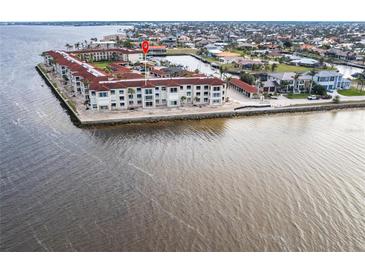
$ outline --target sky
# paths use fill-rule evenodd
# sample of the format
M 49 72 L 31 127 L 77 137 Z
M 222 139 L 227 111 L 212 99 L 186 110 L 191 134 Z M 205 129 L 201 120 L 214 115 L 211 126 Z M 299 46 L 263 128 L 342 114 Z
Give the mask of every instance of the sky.
M 168 0 L 108 0 L 104 1 L 80 0 L 62 0 L 58 1 L 50 0 L 2 0 L 0 12 L 0 21 L 144 21 L 244 21 L 365 21 L 365 0 L 307 0 L 303 1 L 289 0 L 226 0 L 214 1 L 184 0 L 180 1 Z

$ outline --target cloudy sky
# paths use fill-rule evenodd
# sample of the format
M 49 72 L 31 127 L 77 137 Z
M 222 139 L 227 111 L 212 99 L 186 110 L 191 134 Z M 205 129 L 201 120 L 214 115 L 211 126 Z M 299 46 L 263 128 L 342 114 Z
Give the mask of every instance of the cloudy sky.
M 229 0 L 213 1 L 185 0 L 181 1 L 167 0 L 109 0 L 105 1 L 79 0 L 61 0 L 57 1 L 51 0 L 6 0 L 1 3 L 0 16 L 0 21 L 49 21 L 116 20 L 125 21 L 134 20 L 167 20 L 172 21 L 183 20 L 196 20 L 200 21 L 209 20 L 215 21 L 226 20 L 231 21 L 235 20 L 244 21 L 257 20 L 268 21 L 272 20 L 299 21 L 305 20 L 324 21 L 365 21 L 365 0 L 307 0 L 303 1 L 287 0 Z

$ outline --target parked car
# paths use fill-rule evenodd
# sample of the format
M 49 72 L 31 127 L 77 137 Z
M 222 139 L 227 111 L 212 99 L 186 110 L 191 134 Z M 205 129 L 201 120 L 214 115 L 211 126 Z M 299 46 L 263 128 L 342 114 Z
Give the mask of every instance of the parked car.
M 315 95 L 310 95 L 306 98 L 309 100 L 318 100 L 319 98 Z
M 330 99 L 333 97 L 330 95 L 323 95 L 322 94 L 321 99 Z

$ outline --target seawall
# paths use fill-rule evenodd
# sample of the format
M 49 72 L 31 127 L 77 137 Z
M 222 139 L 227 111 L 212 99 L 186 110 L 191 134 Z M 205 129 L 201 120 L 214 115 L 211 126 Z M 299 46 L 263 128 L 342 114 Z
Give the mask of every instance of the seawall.
M 221 111 L 201 113 L 177 114 L 153 116 L 134 117 L 99 120 L 87 120 L 81 121 L 81 126 L 108 125 L 112 125 L 134 123 L 148 123 L 164 121 L 185 120 L 195 120 L 219 118 L 226 118 L 244 116 L 249 116 L 270 115 L 277 114 L 294 113 L 315 112 L 345 109 L 365 108 L 365 102 L 358 102 L 356 103 L 347 103 L 333 104 L 313 106 L 297 106 L 281 108 L 275 108 L 259 109 L 249 110 L 239 111 L 241 110 L 233 111 Z
M 86 117 L 78 113 L 77 112 L 70 103 L 68 98 L 53 84 L 51 80 L 38 64 L 35 68 L 60 101 L 62 106 L 66 109 L 75 125 L 82 127 L 87 127 L 99 125 L 112 125 L 134 123 L 147 123 L 163 121 L 186 120 L 195 120 L 219 118 L 224 118 L 244 116 L 272 115 L 277 114 L 323 111 L 358 108 L 365 108 L 365 101 L 334 103 L 328 103 L 313 105 L 292 106 L 277 108 L 244 109 L 230 110 L 225 111 L 211 109 L 213 110 L 205 112 L 187 113 L 175 113 L 156 115 L 143 115 L 131 117 L 130 116 L 110 118 L 102 119 L 96 113 L 94 118 L 92 115 Z
M 37 71 L 45 81 L 48 86 L 50 87 L 52 91 L 60 101 L 62 106 L 66 109 L 71 118 L 72 121 L 77 125 L 81 125 L 82 123 L 80 118 L 76 110 L 73 109 L 69 102 L 69 99 L 60 91 L 58 89 L 52 82 L 49 78 L 46 73 L 45 74 L 40 66 L 41 65 L 38 65 L 35 67 Z

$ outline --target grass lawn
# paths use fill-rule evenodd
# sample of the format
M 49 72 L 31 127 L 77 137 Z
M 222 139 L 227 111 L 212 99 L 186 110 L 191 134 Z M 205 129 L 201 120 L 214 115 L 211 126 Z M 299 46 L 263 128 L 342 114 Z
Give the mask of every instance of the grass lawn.
M 354 88 L 351 88 L 347 90 L 339 90 L 338 93 L 344 96 L 365 96 L 365 90 L 362 90 L 362 91 L 358 89 Z
M 105 69 L 108 65 L 112 63 L 112 61 L 99 61 L 101 62 L 97 62 L 89 63 L 92 65 L 96 67 L 97 68 L 101 69 Z
M 174 48 L 170 49 L 171 48 L 167 49 L 167 55 L 182 54 L 196 54 L 198 50 L 199 49 L 189 48 Z
M 210 62 L 216 63 L 219 64 L 220 63 L 218 59 L 213 57 L 203 57 L 204 59 Z
M 289 93 L 288 95 L 287 93 L 287 98 L 290 99 L 305 99 L 311 94 L 307 93 L 303 93 L 297 94 Z
M 306 67 L 298 66 L 283 64 L 278 64 L 278 66 L 275 70 L 275 72 L 299 72 L 299 73 L 303 72 L 307 72 L 312 70 L 312 68 Z M 335 70 L 335 68 L 328 67 L 326 68 L 319 68 L 315 70 Z
M 275 72 L 306 72 L 311 70 L 311 68 L 303 67 L 299 66 L 295 66 L 284 64 L 278 64 L 278 66 L 275 70 Z

